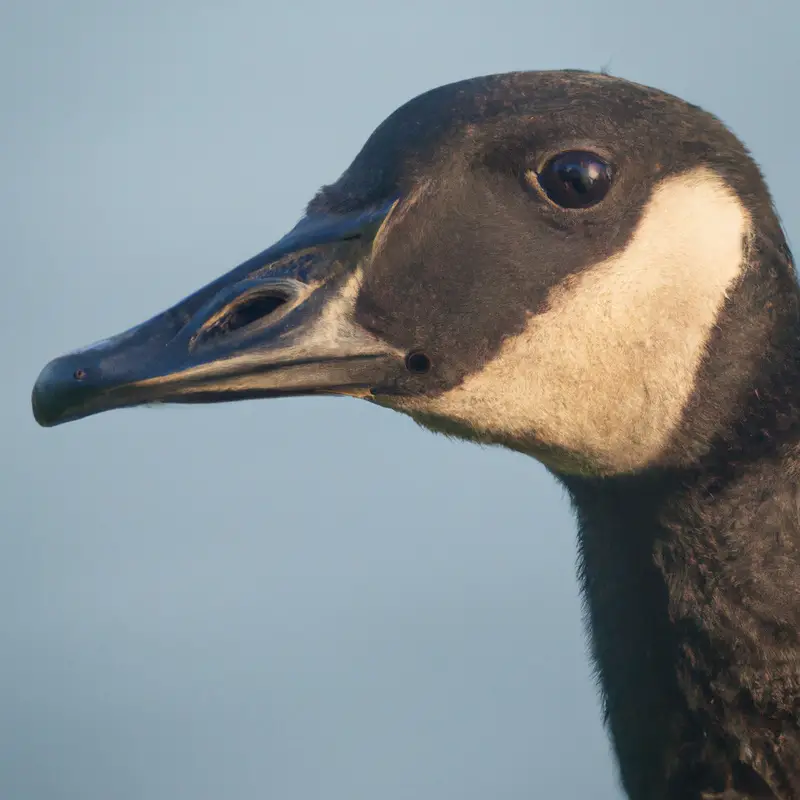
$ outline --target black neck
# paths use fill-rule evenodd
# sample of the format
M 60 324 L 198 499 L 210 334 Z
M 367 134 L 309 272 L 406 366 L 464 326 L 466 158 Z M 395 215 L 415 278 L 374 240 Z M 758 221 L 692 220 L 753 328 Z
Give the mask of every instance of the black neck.
M 587 602 L 593 650 L 605 700 L 608 726 L 617 752 L 624 786 L 632 800 L 696 800 L 729 790 L 728 798 L 800 798 L 800 525 L 800 464 L 784 446 L 749 462 L 720 460 L 721 469 L 709 467 L 603 480 L 564 479 L 578 515 L 581 577 Z

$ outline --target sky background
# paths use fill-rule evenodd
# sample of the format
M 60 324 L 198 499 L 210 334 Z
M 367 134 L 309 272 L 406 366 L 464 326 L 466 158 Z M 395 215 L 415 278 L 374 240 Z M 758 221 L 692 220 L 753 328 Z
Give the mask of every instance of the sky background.
M 316 188 L 340 175 L 377 123 L 408 98 L 442 83 L 498 71 L 571 67 L 600 69 L 674 92 L 717 113 L 744 139 L 762 164 L 793 243 L 800 235 L 797 152 L 800 6 L 793 0 L 646 3 L 639 0 L 592 2 L 326 2 L 6 0 L 0 9 L 0 325 L 3 372 L 0 405 L 0 797 L 15 800 L 200 800 L 265 797 L 289 800 L 465 800 L 543 798 L 620 798 L 587 657 L 574 565 L 575 533 L 565 496 L 532 459 L 436 438 L 399 415 L 349 399 L 311 399 L 115 412 L 49 431 L 35 426 L 28 395 L 40 368 L 52 357 L 140 322 L 270 244 L 292 226 Z

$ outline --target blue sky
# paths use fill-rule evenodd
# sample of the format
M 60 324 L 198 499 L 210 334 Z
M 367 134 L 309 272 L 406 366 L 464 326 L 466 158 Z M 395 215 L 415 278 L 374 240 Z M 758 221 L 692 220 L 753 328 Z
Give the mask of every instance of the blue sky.
M 53 356 L 135 324 L 273 242 L 295 222 L 315 189 L 341 174 L 373 128 L 398 105 L 428 88 L 465 77 L 513 69 L 598 68 L 674 92 L 715 112 L 746 141 L 763 167 L 793 242 L 800 227 L 796 161 L 800 11 L 792 1 L 745 2 L 442 2 L 250 2 L 7 0 L 0 12 L 0 327 L 4 344 L 0 502 L 0 708 L 0 796 L 38 800 L 279 798 L 350 800 L 620 797 L 587 657 L 574 567 L 576 535 L 564 495 L 538 464 L 522 456 L 434 438 L 400 415 L 344 398 L 116 412 L 53 430 L 38 429 L 29 411 L 29 391 L 40 368 Z

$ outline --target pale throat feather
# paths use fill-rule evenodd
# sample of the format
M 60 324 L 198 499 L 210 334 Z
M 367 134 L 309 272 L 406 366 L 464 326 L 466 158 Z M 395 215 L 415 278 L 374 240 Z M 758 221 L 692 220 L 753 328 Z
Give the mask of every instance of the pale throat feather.
M 693 387 L 707 345 L 727 295 L 745 269 L 747 244 L 752 228 L 750 216 L 737 195 L 711 170 L 703 168 L 665 180 L 655 188 L 626 249 L 553 288 L 545 312 L 531 315 L 523 332 L 505 340 L 495 357 L 453 389 L 437 397 L 401 400 L 399 410 L 444 416 L 488 438 L 529 440 L 579 456 L 581 462 L 602 473 L 626 472 L 645 466 L 662 452 L 679 422 Z

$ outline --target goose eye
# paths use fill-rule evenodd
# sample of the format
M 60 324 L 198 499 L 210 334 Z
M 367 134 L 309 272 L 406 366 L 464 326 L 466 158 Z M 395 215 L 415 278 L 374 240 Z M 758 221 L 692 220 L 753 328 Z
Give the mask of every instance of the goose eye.
M 557 205 L 567 209 L 587 208 L 600 202 L 610 189 L 612 181 L 611 167 L 595 154 L 581 151 L 561 153 L 548 161 L 537 176 L 539 184 L 547 196 Z

